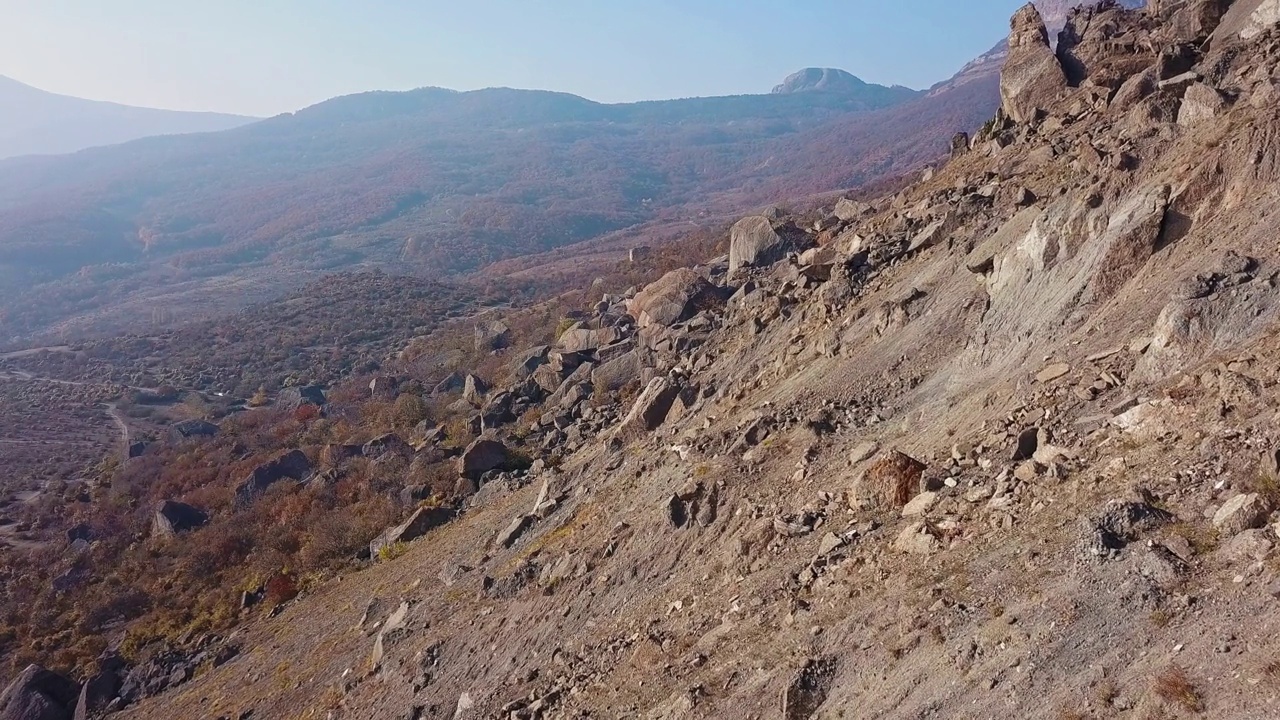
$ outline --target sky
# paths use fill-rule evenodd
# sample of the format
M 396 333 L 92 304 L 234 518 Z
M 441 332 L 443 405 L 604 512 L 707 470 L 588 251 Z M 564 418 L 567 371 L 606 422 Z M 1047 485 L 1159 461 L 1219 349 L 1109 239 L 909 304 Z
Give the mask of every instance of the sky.
M 603 102 L 765 92 L 802 66 L 839 67 L 872 82 L 922 88 L 944 79 L 1006 35 L 1008 19 L 1023 0 L 323 0 L 0 0 L 0 74 L 47 91 L 141 106 L 268 116 L 296 110 L 335 96 L 371 90 L 403 90 L 432 85 L 464 90 L 498 86 L 565 91 Z

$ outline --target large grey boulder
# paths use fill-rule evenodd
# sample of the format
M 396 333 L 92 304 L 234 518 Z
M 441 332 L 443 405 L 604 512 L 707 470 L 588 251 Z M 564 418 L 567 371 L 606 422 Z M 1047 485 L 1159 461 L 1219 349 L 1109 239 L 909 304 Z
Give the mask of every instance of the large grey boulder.
M 592 372 L 591 381 L 598 392 L 614 392 L 620 390 L 632 381 L 640 379 L 644 366 L 640 353 L 635 349 L 596 367 Z
M 165 500 L 158 505 L 153 517 L 152 529 L 155 536 L 166 538 L 173 538 L 182 533 L 199 528 L 206 524 L 209 516 L 204 511 L 187 504 L 171 500 Z
M 668 273 L 658 280 L 645 287 L 627 302 L 628 311 L 636 320 L 641 329 L 654 325 L 670 326 L 689 318 L 702 308 L 717 303 L 719 299 L 715 287 L 691 268 L 681 268 Z
M 0 720 L 71 720 L 79 694 L 79 685 L 65 677 L 37 665 L 29 665 L 13 680 L 0 696 Z
M 729 262 L 729 273 L 746 266 L 765 266 L 782 259 L 786 250 L 784 240 L 774 229 L 770 220 L 763 216 L 749 216 L 737 222 L 731 231 Z
M 1012 17 L 1009 41 L 1009 54 L 1001 74 L 1000 86 L 1002 109 L 1007 117 L 1019 124 L 1032 122 L 1057 99 L 1068 87 L 1067 77 L 1050 43 L 1044 22 L 1039 12 L 1033 4 L 1028 3 Z
M 302 386 L 286 388 L 280 392 L 276 403 L 290 410 L 295 410 L 305 404 L 323 406 L 326 402 L 326 397 L 322 388 L 317 385 Z
M 499 441 L 487 438 L 479 438 L 470 444 L 458 459 L 458 469 L 459 475 L 471 479 L 479 479 L 481 475 L 492 470 L 504 468 L 510 464 L 511 456 L 506 446 Z

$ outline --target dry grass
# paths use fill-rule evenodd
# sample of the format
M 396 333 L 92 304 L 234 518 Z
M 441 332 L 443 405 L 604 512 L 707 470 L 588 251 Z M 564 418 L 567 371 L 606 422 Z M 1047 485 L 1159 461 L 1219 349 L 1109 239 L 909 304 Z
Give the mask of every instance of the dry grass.
M 1184 669 L 1176 665 L 1171 665 L 1154 678 L 1153 689 L 1158 696 L 1168 703 L 1180 706 L 1191 712 L 1198 713 L 1204 710 L 1203 702 L 1197 690 Z

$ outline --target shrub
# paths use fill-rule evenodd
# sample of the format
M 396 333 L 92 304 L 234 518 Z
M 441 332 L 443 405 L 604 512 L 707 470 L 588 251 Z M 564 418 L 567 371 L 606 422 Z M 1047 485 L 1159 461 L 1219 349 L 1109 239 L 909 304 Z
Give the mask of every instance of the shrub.
M 1183 669 L 1176 665 L 1171 665 L 1156 677 L 1154 687 L 1156 694 L 1168 703 L 1179 705 L 1192 712 L 1203 712 L 1203 703 L 1196 689 Z
M 269 579 L 265 587 L 265 598 L 267 603 L 272 606 L 278 606 L 296 597 L 299 592 L 297 582 L 291 573 L 282 572 Z

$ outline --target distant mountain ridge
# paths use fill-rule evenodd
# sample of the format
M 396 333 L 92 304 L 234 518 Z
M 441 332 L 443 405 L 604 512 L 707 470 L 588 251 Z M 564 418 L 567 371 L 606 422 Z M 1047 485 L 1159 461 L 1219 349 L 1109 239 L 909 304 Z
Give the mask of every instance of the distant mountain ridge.
M 173 317 L 190 319 L 223 308 L 235 283 L 276 296 L 321 273 L 371 267 L 432 277 L 471 272 L 499 260 L 529 255 L 653 223 L 697 227 L 704 219 L 770 202 L 886 180 L 941 156 L 955 131 L 974 129 L 992 115 L 999 99 L 994 82 L 979 83 L 928 100 L 916 90 L 865 83 L 844 72 L 803 73 L 793 92 L 605 105 L 564 93 L 496 88 L 467 92 L 428 88 L 405 92 L 373 92 L 336 98 L 299 111 L 219 133 L 151 138 L 64 156 L 0 160 L 0 340 L 43 331 L 76 317 L 77 327 L 119 327 L 120 318 L 146 316 L 161 301 Z
M 866 82 L 854 75 L 843 70 L 832 68 L 811 68 L 803 69 L 791 75 L 773 89 L 772 94 L 784 94 L 813 91 L 836 92 L 862 92 L 869 86 Z
M 219 131 L 241 126 L 256 121 L 256 118 L 214 113 L 183 112 L 134 107 L 114 103 L 86 100 L 44 91 L 0 75 L 0 159 L 28 155 L 64 154 L 92 147 L 117 144 L 149 136 Z

